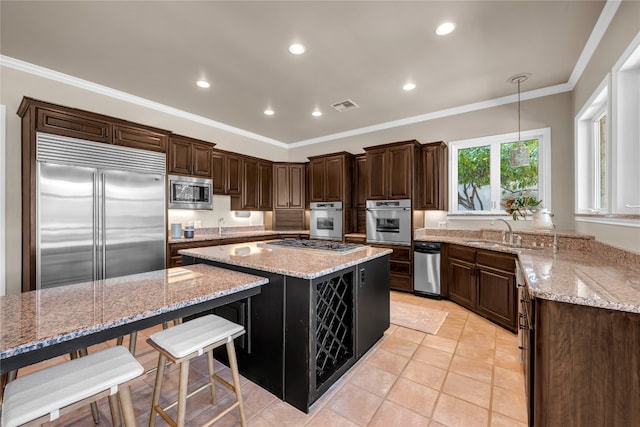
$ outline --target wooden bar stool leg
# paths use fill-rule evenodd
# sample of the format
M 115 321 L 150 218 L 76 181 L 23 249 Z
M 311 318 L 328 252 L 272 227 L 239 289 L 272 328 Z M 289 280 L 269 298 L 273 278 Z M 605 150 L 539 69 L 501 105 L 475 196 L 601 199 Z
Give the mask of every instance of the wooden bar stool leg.
M 242 395 L 240 384 L 239 374 L 234 344 L 234 341 L 230 341 L 226 343 L 229 362 L 229 366 L 231 370 L 236 396 L 239 404 L 238 408 L 240 413 L 242 427 L 246 427 L 246 418 L 244 410 Z
M 130 387 L 127 385 L 119 388 L 119 393 L 120 400 L 124 421 L 125 427 L 136 427 L 136 421 Z
M 186 415 L 186 405 L 188 384 L 189 370 L 190 364 L 188 359 L 183 361 L 180 365 L 179 385 L 178 398 L 177 427 L 184 427 Z
M 108 398 L 111 416 L 112 421 L 113 423 L 113 427 L 121 427 L 122 425 L 120 414 L 120 408 L 117 397 L 116 395 L 109 395 Z
M 90 402 L 90 408 L 94 424 L 100 424 L 100 414 L 98 410 L 97 403 L 95 402 Z M 88 355 L 87 348 L 83 348 L 77 351 L 69 353 L 71 360 L 75 359 L 79 357 L 84 357 Z M 110 404 L 110 408 L 113 416 L 113 409 Z
M 137 331 L 132 331 L 129 336 L 130 340 L 129 345 L 129 350 L 132 355 L 135 356 L 137 340 Z
M 215 373 L 214 368 L 214 363 L 213 350 L 207 351 L 207 359 L 208 365 L 209 377 L 211 392 L 211 400 L 212 404 L 216 404 L 215 378 L 214 377 Z
M 157 411 L 156 409 L 159 403 L 161 389 L 165 370 L 166 362 L 166 357 L 161 353 L 159 353 L 154 389 L 152 399 L 152 403 L 150 416 L 149 421 L 149 427 L 154 427 L 156 418 Z

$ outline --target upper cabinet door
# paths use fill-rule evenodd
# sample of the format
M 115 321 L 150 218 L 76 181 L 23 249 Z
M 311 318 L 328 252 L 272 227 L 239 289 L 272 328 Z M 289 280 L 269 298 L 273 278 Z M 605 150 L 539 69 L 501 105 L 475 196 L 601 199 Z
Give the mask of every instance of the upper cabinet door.
M 292 164 L 290 167 L 289 181 L 290 197 L 290 202 L 289 207 L 292 208 L 305 209 L 305 168 L 304 164 Z
M 227 182 L 226 189 L 226 194 L 231 195 L 240 195 L 242 186 L 242 167 L 241 165 L 242 161 L 241 157 L 233 155 L 227 154 L 226 157 L 226 178 Z
M 290 200 L 289 179 L 289 166 L 285 164 L 274 164 L 273 169 L 274 191 L 275 195 L 274 206 L 275 209 L 285 209 L 289 207 Z
M 422 166 L 421 164 L 422 175 L 420 183 L 420 194 L 423 209 L 438 210 L 448 210 L 448 193 L 447 176 L 448 170 L 447 147 L 444 142 L 437 142 L 423 145 L 422 150 Z
M 257 159 L 244 158 L 242 162 L 243 174 L 243 188 L 241 197 L 242 201 L 241 209 L 250 210 L 257 210 L 259 203 L 259 168 Z
M 260 161 L 258 165 L 259 171 L 259 201 L 258 210 L 272 210 L 273 206 L 273 168 L 271 162 L 264 162 Z
M 187 175 L 191 174 L 192 147 L 192 143 L 172 139 L 170 143 L 169 158 L 169 173 L 182 174 Z
M 358 155 L 355 160 L 354 181 L 354 204 L 356 208 L 365 208 L 366 204 L 368 188 L 367 165 L 367 160 L 366 155 Z
M 309 202 L 321 202 L 325 201 L 325 159 L 323 158 L 311 160 L 309 164 Z
M 345 181 L 344 172 L 344 164 L 345 160 L 343 155 L 336 156 L 325 158 L 325 165 L 324 169 L 325 173 L 325 201 L 342 201 L 345 196 L 344 181 Z
M 389 198 L 386 189 L 387 181 L 385 172 L 387 171 L 386 148 L 368 150 L 366 154 L 367 170 L 367 178 L 369 185 L 367 199 L 384 199 Z
M 211 146 L 198 144 L 193 144 L 192 153 L 192 175 L 210 178 L 212 177 Z
M 212 164 L 213 194 L 224 195 L 226 190 L 226 156 L 222 153 L 217 151 L 213 151 L 211 155 L 212 159 Z
M 390 199 L 402 199 L 411 198 L 412 194 L 411 187 L 413 172 L 412 164 L 413 158 L 412 154 L 414 146 L 401 146 L 399 147 L 391 147 L 388 152 L 389 160 L 388 164 L 389 168 L 387 172 L 389 181 L 388 195 Z

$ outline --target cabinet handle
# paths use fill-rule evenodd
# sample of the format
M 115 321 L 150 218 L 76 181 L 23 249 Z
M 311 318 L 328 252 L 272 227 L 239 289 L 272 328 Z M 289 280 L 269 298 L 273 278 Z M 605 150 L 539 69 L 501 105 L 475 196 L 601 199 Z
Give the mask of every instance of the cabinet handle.
M 520 313 L 519 316 L 519 325 L 518 325 L 520 330 L 528 330 L 529 328 L 527 320 L 527 316 L 523 313 Z M 524 325 L 523 323 L 524 320 Z

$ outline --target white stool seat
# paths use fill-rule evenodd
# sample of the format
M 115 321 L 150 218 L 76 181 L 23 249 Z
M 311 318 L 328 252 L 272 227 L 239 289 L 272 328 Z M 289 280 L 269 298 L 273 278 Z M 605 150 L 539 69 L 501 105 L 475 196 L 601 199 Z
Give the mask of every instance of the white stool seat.
M 162 348 L 175 358 L 178 359 L 199 351 L 212 344 L 223 340 L 232 341 L 234 335 L 244 330 L 243 326 L 231 322 L 223 318 L 213 315 L 206 315 L 162 331 L 156 332 L 150 336 L 150 340 L 158 346 Z
M 246 418 L 243 406 L 238 368 L 233 339 L 245 333 L 244 327 L 218 316 L 209 314 L 153 334 L 146 341 L 159 352 L 158 364 L 150 414 L 149 427 L 155 427 L 156 414 L 163 418 L 170 426 L 184 427 L 185 423 L 187 398 L 208 388 L 210 389 L 212 403 L 216 403 L 215 381 L 226 387 L 234 393 L 236 399 L 203 426 L 209 426 L 237 407 L 240 414 L 240 422 L 242 426 L 246 427 Z M 167 360 L 179 365 L 178 399 L 164 408 L 159 405 L 161 391 L 164 378 L 165 367 Z M 210 382 L 187 394 L 190 360 L 206 353 Z M 226 347 L 233 383 L 229 383 L 214 372 L 213 350 L 224 345 Z M 177 418 L 173 419 L 166 411 L 171 408 L 177 405 Z
M 118 392 L 118 386 L 143 374 L 144 369 L 124 347 L 116 346 L 47 368 L 19 378 L 7 384 L 2 405 L 2 427 L 12 427 L 21 425 L 49 414 L 51 420 L 57 419 L 60 409 L 107 390 L 113 395 Z

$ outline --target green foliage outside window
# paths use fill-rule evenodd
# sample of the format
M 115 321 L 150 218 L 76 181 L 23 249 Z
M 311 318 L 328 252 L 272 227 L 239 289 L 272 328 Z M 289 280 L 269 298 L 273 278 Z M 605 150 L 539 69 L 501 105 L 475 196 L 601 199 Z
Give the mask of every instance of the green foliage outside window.
M 458 153 L 458 210 L 473 211 L 482 211 L 491 210 L 490 202 L 488 194 L 491 180 L 491 145 L 460 149 Z M 521 142 L 529 149 L 530 157 L 530 166 L 516 167 L 510 167 L 510 151 L 516 146 L 517 142 L 500 144 L 500 196 L 502 201 L 513 199 L 525 195 L 536 200 L 538 196 L 538 139 L 533 139 Z

